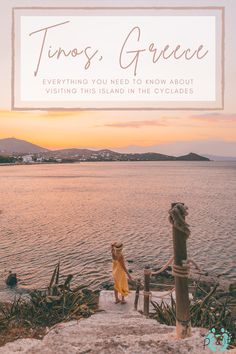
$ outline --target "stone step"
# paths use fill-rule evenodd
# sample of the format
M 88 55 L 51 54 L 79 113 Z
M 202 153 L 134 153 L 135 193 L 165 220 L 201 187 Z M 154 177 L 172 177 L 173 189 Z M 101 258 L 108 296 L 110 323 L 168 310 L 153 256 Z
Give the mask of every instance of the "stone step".
M 66 323 L 62 323 L 54 327 L 42 340 L 22 339 L 6 345 L 0 349 L 0 354 L 102 354 L 202 354 L 213 354 L 208 348 L 203 349 L 204 339 L 199 329 L 193 329 L 191 337 L 184 340 L 177 340 L 175 336 L 175 327 L 165 326 L 152 319 L 148 319 L 133 309 L 134 293 L 131 293 L 125 305 L 118 304 L 114 304 L 113 294 L 110 290 L 101 292 L 99 307 L 101 311 L 87 319 L 83 319 L 79 321 L 73 321 Z M 236 351 L 227 351 L 227 354 L 236 354 Z

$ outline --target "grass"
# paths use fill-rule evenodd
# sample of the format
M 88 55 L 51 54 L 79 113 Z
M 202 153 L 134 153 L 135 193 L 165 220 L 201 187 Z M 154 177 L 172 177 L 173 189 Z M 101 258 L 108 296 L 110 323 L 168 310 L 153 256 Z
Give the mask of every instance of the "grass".
M 0 346 L 9 341 L 24 337 L 41 338 L 46 333 L 47 328 L 61 322 L 88 317 L 96 311 L 98 303 L 99 292 L 90 290 L 83 285 L 78 286 L 72 289 L 71 287 L 72 275 L 68 275 L 64 282 L 60 282 L 60 264 L 58 263 L 53 272 L 47 289 L 41 290 L 34 290 L 29 293 L 29 299 L 19 297 L 15 299 L 13 303 L 8 303 L 0 304 Z

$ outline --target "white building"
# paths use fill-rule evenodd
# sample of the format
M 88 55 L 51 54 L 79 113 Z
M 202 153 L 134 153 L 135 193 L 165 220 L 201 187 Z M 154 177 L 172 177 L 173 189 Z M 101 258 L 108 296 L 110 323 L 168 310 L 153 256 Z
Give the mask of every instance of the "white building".
M 33 161 L 33 156 L 31 155 L 24 155 L 26 156 L 22 156 L 22 161 L 25 163 L 32 163 Z

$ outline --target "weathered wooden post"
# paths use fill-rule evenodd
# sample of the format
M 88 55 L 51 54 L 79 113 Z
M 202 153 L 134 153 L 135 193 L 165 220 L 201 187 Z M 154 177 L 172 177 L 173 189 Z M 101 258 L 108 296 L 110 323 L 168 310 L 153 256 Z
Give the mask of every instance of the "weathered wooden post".
M 134 308 L 136 310 L 137 310 L 139 297 L 140 290 L 141 284 L 141 279 L 138 279 L 137 282 L 135 295 Z
M 191 336 L 190 308 L 189 296 L 188 289 L 188 279 L 189 267 L 187 263 L 187 253 L 186 240 L 190 234 L 189 225 L 185 221 L 185 217 L 187 214 L 187 207 L 182 203 L 172 203 L 171 207 L 169 219 L 172 224 L 173 232 L 174 261 L 173 268 L 173 274 L 175 278 L 176 307 L 176 329 L 177 337 L 182 339 Z
M 145 266 L 144 273 L 144 306 L 143 311 L 145 316 L 147 316 L 149 315 L 149 311 L 150 293 L 150 282 L 151 270 L 149 266 Z

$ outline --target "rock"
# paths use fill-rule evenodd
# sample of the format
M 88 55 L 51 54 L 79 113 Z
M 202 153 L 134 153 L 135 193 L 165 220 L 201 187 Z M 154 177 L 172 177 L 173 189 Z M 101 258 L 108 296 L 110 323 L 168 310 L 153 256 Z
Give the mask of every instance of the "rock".
M 12 287 L 17 285 L 17 281 L 18 282 L 16 273 L 11 273 L 13 272 L 9 271 L 9 274 L 5 281 L 7 286 L 11 286 Z
M 173 278 L 171 271 L 170 273 L 171 269 L 171 267 L 169 272 L 167 269 L 158 274 L 154 275 L 156 274 L 152 275 L 156 278 L 167 278 L 165 279 Z M 158 267 L 160 268 L 154 268 L 154 271 L 158 271 L 162 268 Z
M 135 290 L 136 290 L 137 286 L 137 281 L 133 279 L 132 280 L 128 280 L 129 286 L 130 289 Z M 143 286 L 139 287 L 142 288 L 142 287 Z
M 114 286 L 113 283 L 110 282 L 110 281 L 106 281 L 101 284 L 101 288 L 107 290 L 113 290 Z
M 83 354 L 87 353 L 92 354 L 204 354 L 213 354 L 207 347 L 203 349 L 204 339 L 199 328 L 192 328 L 192 336 L 183 340 L 176 340 L 175 327 L 163 325 L 154 320 L 141 315 L 139 312 L 133 310 L 134 292 L 128 297 L 127 304 L 123 305 L 119 304 L 115 306 L 113 293 L 105 291 L 101 293 L 101 311 L 86 319 L 59 324 L 50 330 L 50 331 L 42 340 L 28 339 L 21 339 L 7 344 L 0 349 L 0 354 L 69 354 Z M 228 350 L 227 354 L 235 353 L 234 350 Z
M 233 283 L 229 285 L 229 291 L 231 292 L 236 291 L 236 283 Z
M 219 299 L 223 297 L 231 297 L 236 299 L 236 290 L 227 292 L 221 291 L 217 291 L 215 295 L 215 298 L 218 299 Z
M 83 288 L 85 289 L 82 289 L 82 293 L 86 296 L 92 296 L 93 295 L 93 291 L 87 288 Z

